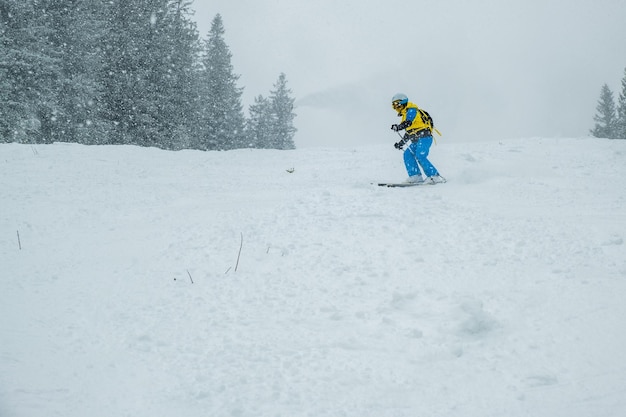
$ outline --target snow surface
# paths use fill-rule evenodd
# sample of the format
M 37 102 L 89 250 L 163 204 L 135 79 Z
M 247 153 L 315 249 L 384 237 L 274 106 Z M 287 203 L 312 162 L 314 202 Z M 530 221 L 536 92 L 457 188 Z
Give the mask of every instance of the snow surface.
M 616 417 L 626 415 L 626 140 L 535 138 L 459 144 L 446 143 L 444 138 L 431 151 L 432 160 L 450 182 L 432 187 L 389 189 L 370 185 L 372 181 L 405 179 L 400 153 L 390 143 L 345 149 L 307 148 L 290 151 L 171 152 L 136 147 L 0 144 L 0 417 L 317 416 L 451 416 Z

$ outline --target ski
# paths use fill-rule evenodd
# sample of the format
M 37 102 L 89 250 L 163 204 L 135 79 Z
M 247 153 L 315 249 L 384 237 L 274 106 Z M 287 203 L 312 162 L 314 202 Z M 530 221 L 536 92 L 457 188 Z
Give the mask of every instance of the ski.
M 430 181 L 421 182 L 413 183 L 409 183 L 405 182 L 401 183 L 377 183 L 378 186 L 385 187 L 393 188 L 394 187 L 398 188 L 403 187 L 426 186 L 430 186 L 439 184 L 447 182 L 448 181 L 444 178 L 440 176 L 440 180 L 436 182 Z
M 415 187 L 421 185 L 419 184 L 399 183 L 391 182 L 379 182 L 378 185 L 380 187 Z
M 403 187 L 412 187 L 425 185 L 427 184 L 419 183 L 377 183 L 378 186 L 391 188 L 394 187 L 398 188 Z

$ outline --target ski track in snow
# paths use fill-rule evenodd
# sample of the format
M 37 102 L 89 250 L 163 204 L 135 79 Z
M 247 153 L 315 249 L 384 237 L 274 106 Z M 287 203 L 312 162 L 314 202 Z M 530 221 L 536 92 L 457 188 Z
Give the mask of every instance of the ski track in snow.
M 431 159 L 449 182 L 431 187 L 388 189 L 370 183 L 405 178 L 400 153 L 389 146 L 369 146 L 346 149 L 307 148 L 291 151 L 170 152 L 132 147 L 87 147 L 76 145 L 0 145 L 0 264 L 0 417 L 219 416 L 546 416 L 622 416 L 626 407 L 626 302 L 626 141 L 535 138 L 466 144 L 440 144 L 432 148 Z

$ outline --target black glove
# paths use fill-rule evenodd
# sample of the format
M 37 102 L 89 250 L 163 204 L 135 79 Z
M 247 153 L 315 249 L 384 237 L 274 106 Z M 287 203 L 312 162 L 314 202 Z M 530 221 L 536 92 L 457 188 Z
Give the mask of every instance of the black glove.
M 405 141 L 403 140 L 400 141 L 395 143 L 394 146 L 397 149 L 402 150 L 405 143 Z
M 412 124 L 412 122 L 408 120 L 406 120 L 399 124 L 393 124 L 391 127 L 392 130 L 397 132 L 398 131 L 406 129 L 406 128 Z

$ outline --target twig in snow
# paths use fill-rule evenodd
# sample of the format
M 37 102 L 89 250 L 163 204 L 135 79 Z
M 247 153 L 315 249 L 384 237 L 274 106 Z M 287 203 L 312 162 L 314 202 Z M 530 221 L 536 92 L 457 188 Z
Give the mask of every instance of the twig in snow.
M 20 236 L 19 234 L 19 230 L 17 230 L 17 237 L 19 250 L 21 250 L 22 249 L 21 244 Z
M 236 263 L 235 268 L 235 272 L 237 271 L 240 258 L 243 242 L 243 233 L 241 233 L 241 235 L 240 246 Z
M 189 271 L 187 269 L 187 272 L 189 276 L 191 283 L 193 284 L 194 282 L 191 275 Z

